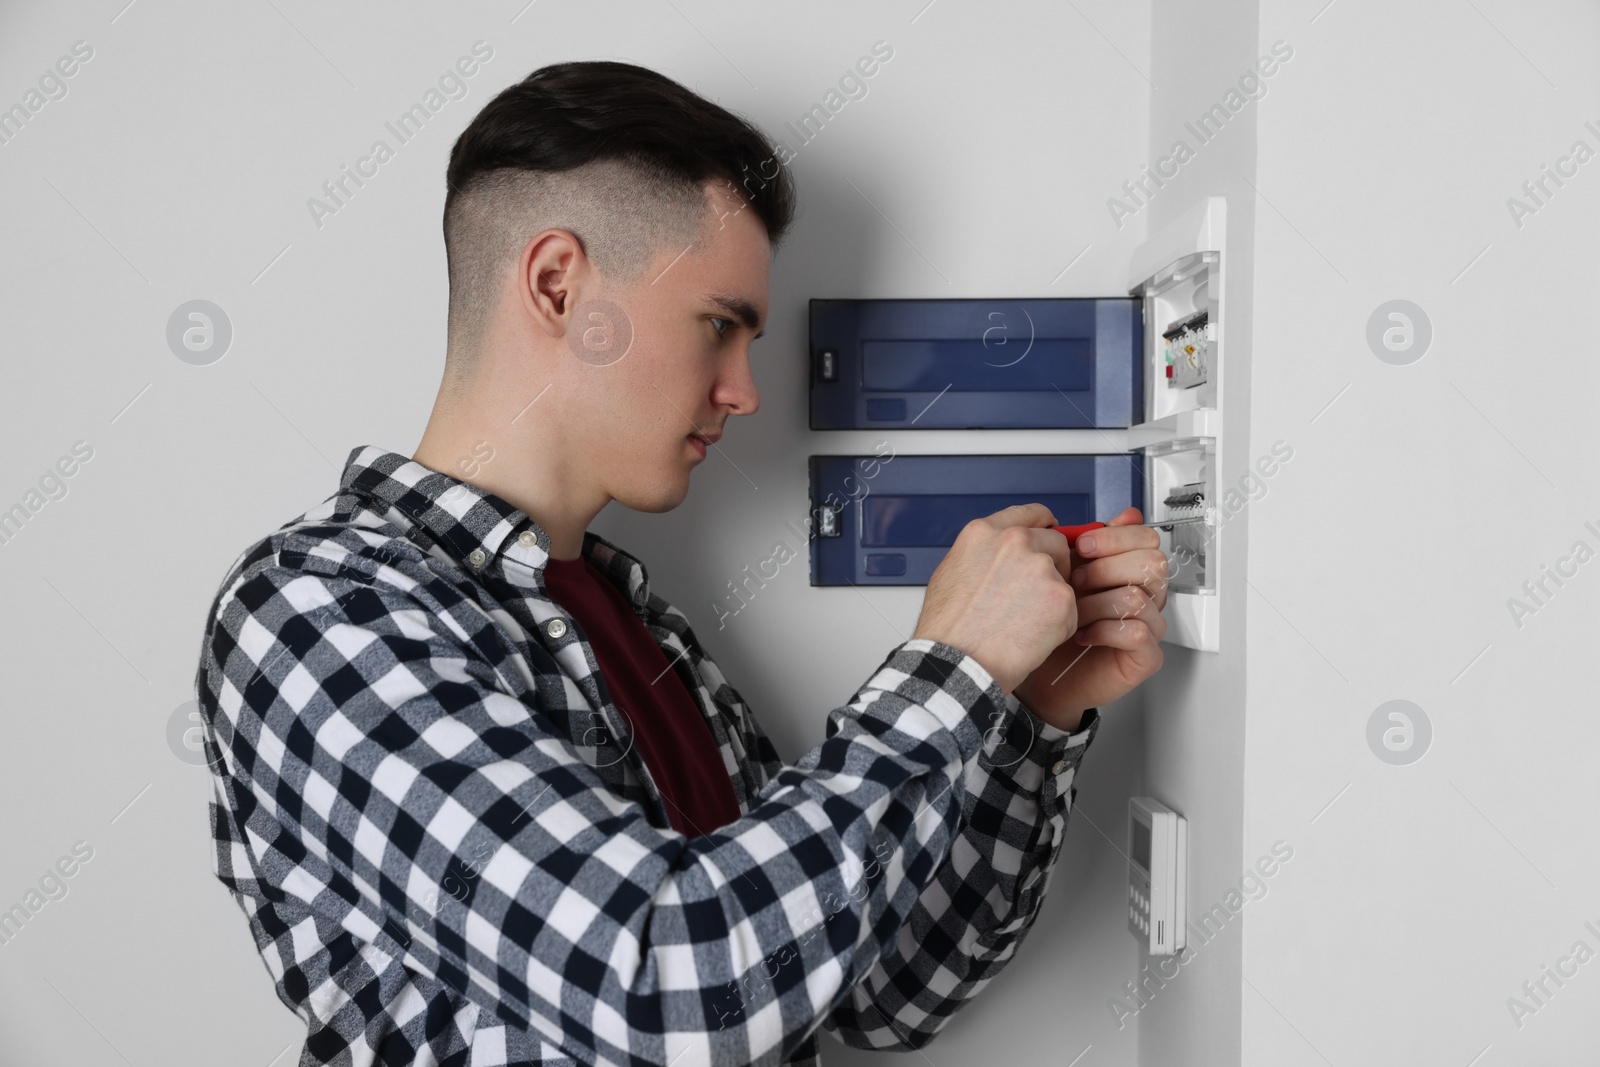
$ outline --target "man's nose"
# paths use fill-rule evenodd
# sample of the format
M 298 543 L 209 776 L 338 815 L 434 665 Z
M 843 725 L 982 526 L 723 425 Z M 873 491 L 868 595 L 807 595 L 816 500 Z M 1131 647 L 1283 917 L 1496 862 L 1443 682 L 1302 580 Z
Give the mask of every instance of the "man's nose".
M 730 372 L 719 379 L 717 395 L 713 398 L 720 402 L 734 407 L 733 414 L 753 415 L 759 409 L 759 392 L 754 382 L 747 357 L 740 357 Z

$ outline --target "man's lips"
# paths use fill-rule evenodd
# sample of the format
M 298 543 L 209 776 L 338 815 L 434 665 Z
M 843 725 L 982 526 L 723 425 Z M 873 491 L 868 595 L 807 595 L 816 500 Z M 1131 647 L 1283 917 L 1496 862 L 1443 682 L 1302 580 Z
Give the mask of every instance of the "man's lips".
M 700 441 L 708 446 L 713 445 L 720 439 L 721 433 L 719 432 L 713 435 L 709 435 L 697 433 L 692 433 L 686 436 Z

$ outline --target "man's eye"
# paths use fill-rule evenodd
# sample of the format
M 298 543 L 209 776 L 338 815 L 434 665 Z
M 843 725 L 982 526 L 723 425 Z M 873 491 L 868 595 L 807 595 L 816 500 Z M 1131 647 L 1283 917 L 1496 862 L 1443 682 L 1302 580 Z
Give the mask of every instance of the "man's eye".
M 711 320 L 719 338 L 724 336 L 726 328 L 730 327 L 734 324 L 732 320 L 713 316 Z

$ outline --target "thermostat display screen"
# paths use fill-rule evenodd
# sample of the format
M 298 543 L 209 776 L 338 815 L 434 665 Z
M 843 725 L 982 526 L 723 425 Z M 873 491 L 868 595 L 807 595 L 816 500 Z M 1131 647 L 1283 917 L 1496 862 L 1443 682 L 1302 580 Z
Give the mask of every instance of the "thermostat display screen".
M 1138 819 L 1133 819 L 1132 824 L 1132 860 L 1147 873 L 1151 870 L 1151 830 L 1149 825 Z

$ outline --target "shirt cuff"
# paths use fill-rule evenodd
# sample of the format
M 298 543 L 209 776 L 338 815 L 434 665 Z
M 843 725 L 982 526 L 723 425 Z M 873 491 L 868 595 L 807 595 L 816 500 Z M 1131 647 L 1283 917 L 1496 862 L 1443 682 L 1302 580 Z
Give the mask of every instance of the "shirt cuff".
M 955 736 L 965 764 L 971 765 L 984 747 L 989 733 L 1008 717 L 1007 697 L 985 667 L 974 657 L 950 645 L 930 639 L 911 638 L 893 649 L 867 686 L 894 693 L 922 707 Z
M 1012 715 L 1002 746 L 1012 754 L 996 762 L 1002 764 L 1009 758 L 1011 776 L 1023 790 L 1038 795 L 1041 806 L 1048 812 L 1054 813 L 1070 807 L 1075 795 L 1073 781 L 1077 769 L 1100 726 L 1102 718 L 1097 708 L 1087 709 L 1082 716 L 1077 731 L 1068 732 L 1046 723 L 1010 693 L 1003 698 Z

